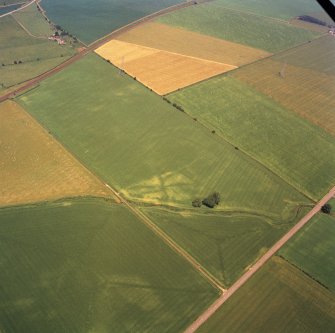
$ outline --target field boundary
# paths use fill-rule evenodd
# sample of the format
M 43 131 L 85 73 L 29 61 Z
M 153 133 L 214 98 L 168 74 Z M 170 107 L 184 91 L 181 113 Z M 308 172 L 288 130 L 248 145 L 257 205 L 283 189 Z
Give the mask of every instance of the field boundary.
M 249 280 L 269 259 L 273 256 L 301 229 L 309 222 L 311 218 L 318 213 L 323 205 L 329 201 L 335 194 L 335 185 L 329 191 L 314 207 L 311 211 L 304 216 L 297 224 L 276 243 L 255 263 L 250 267 L 248 271 L 241 276 L 229 289 L 206 310 L 203 314 L 199 316 L 197 320 L 190 325 L 183 333 L 193 333 L 209 319 L 227 300 Z

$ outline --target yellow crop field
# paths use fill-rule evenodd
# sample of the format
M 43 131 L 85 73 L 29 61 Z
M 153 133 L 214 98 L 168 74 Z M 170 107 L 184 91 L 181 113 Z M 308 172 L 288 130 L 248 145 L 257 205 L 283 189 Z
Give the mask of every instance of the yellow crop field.
M 202 59 L 159 50 L 119 41 L 113 40 L 96 50 L 99 55 L 110 61 L 117 66 L 160 95 L 164 95 L 192 84 L 236 68 L 236 66 Z
M 245 67 L 234 72 L 233 77 L 243 81 L 251 85 L 263 93 L 271 97 L 284 106 L 323 128 L 331 134 L 335 135 L 335 119 L 334 115 L 335 105 L 335 75 L 328 74 L 309 68 L 301 67 L 285 63 L 285 62 L 267 59 L 265 60 Z
M 195 57 L 238 66 L 269 56 L 268 52 L 236 43 L 182 29 L 154 22 L 150 22 L 139 26 L 121 35 L 118 40 L 167 51 L 171 52 Z
M 85 169 L 33 119 L 17 104 L 8 100 L 0 104 L 0 206 L 34 202 L 55 199 L 63 197 L 90 195 L 95 196 L 110 195 L 105 186 Z

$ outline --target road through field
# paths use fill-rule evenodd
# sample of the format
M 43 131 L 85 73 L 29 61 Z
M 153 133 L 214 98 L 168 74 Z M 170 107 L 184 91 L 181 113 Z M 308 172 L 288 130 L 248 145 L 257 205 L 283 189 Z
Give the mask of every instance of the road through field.
M 282 247 L 307 223 L 308 223 L 311 218 L 320 211 L 321 207 L 329 201 L 335 194 L 335 185 L 314 207 L 311 211 L 307 214 L 286 234 L 271 248 L 253 265 L 249 269 L 243 276 L 239 279 L 217 300 L 213 304 L 194 322 L 188 327 L 184 333 L 193 333 L 213 315 L 234 293 L 241 287 Z
M 19 11 L 29 6 L 37 1 L 38 0 L 33 0 L 28 3 L 22 6 L 17 9 L 2 15 L 0 15 L 0 18 L 10 15 Z

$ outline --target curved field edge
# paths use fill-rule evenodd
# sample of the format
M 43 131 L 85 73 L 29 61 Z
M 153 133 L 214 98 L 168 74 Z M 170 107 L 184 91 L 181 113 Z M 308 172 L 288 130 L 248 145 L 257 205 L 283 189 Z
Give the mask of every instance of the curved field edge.
M 221 192 L 222 202 L 218 209 L 238 210 L 242 207 L 247 210 L 270 212 L 278 217 L 285 216 L 287 208 L 311 202 L 280 179 L 252 160 L 204 129 L 201 125 L 190 119 L 144 87 L 125 75 L 120 75 L 118 70 L 95 55 L 90 54 L 70 67 L 41 83 L 39 87 L 19 97 L 17 101 L 72 152 L 86 166 L 125 197 L 137 202 L 173 205 L 190 208 L 193 198 L 206 196 L 212 191 L 217 190 Z M 163 132 L 161 128 L 167 128 L 169 132 Z
M 235 295 L 222 305 L 214 315 L 197 330 L 202 333 L 211 332 L 221 333 L 228 332 L 257 332 L 261 333 L 272 332 L 278 333 L 291 332 L 332 332 L 335 328 L 335 295 L 293 266 L 279 257 L 273 257 L 255 276 L 237 291 Z
M 233 213 L 211 212 L 207 210 L 203 210 L 199 212 L 188 210 L 172 211 L 164 208 L 146 207 L 141 207 L 141 209 L 153 222 L 201 264 L 205 269 L 219 280 L 224 287 L 229 287 L 283 235 L 307 212 L 307 208 L 302 208 L 296 211 L 289 222 L 285 221 L 277 221 L 270 218 L 244 213 Z
M 74 332 L 110 330 L 118 332 L 148 332 L 154 330 L 161 332 L 182 332 L 185 327 L 218 296 L 218 292 L 214 289 L 185 261 L 158 238 L 123 206 L 96 199 L 79 199 L 31 206 L 0 209 L 0 246 L 2 255 L 0 277 L 6 288 L 0 291 L 1 296 L 0 315 L 1 321 L 0 328 L 9 333 L 23 331 L 28 333 L 43 331 L 63 332 L 68 331 Z

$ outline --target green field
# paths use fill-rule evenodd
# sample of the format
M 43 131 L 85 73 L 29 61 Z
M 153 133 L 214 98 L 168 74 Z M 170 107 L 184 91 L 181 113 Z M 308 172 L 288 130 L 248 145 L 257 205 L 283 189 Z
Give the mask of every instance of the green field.
M 260 17 L 228 9 L 214 3 L 209 3 L 190 7 L 164 16 L 156 20 L 159 22 L 220 38 L 258 48 L 273 53 L 283 50 L 308 41 L 320 35 L 320 33 L 310 31 L 294 27 L 284 22 L 279 22 L 267 17 Z
M 35 38 L 31 36 L 25 31 L 19 25 L 11 16 L 0 18 L 0 31 L 2 32 L 0 36 L 0 89 L 14 85 L 36 76 L 64 61 L 76 51 L 69 45 L 63 46 L 59 46 L 56 42 L 50 41 L 46 38 Z M 36 27 L 41 25 L 36 21 L 32 25 Z M 14 64 L 14 61 L 23 63 Z
M 46 11 L 48 16 L 54 22 L 61 25 L 65 29 L 76 36 L 85 43 L 89 44 L 118 28 L 149 14 L 172 5 L 182 2 L 182 0 L 141 0 L 140 2 L 136 0 L 115 0 L 111 1 L 101 0 L 96 0 L 93 2 L 89 0 L 56 0 L 43 0 L 42 6 Z
M 92 53 L 60 73 L 41 83 L 40 87 L 20 97 L 17 101 L 47 128 L 90 169 L 128 198 L 135 201 L 191 207 L 191 201 L 197 197 L 203 198 L 216 189 L 221 193 L 222 201 L 218 209 L 245 211 L 277 218 L 290 219 L 290 211 L 300 203 L 308 203 L 308 200 L 283 181 L 243 154 L 164 101 L 128 76 L 119 74 L 118 70 Z
M 230 333 L 234 332 L 253 333 L 286 333 L 291 332 L 298 333 L 315 332 L 330 333 L 335 331 L 335 295 L 311 279 L 299 270 L 279 258 L 275 257 L 269 262 L 245 285 L 214 314 L 197 332 L 202 333 Z
M 320 213 L 310 222 L 279 252 L 285 258 L 318 281 L 333 291 L 335 291 L 335 245 L 334 241 L 335 237 L 335 218 Z
M 13 14 L 14 18 L 18 21 L 25 27 L 26 27 L 31 34 L 35 36 L 41 37 L 47 37 L 51 36 L 54 32 L 50 24 L 47 23 L 44 16 L 37 10 L 37 5 L 33 4 Z
M 303 215 L 306 213 L 306 209 L 299 212 L 296 217 L 292 219 L 291 223 L 284 223 L 267 218 L 245 214 L 238 213 L 238 212 L 226 214 L 210 214 L 204 210 L 202 213 L 197 213 L 188 211 L 174 212 L 158 208 L 143 208 L 144 213 L 150 217 L 152 221 L 189 253 L 204 267 L 227 287 L 231 285 L 239 276 L 269 248 Z
M 318 4 L 316 1 L 310 0 L 279 0 L 252 0 L 254 1 L 246 0 L 216 0 L 215 3 L 231 9 L 240 10 L 245 12 L 249 12 L 253 13 L 257 15 L 262 15 L 282 19 L 290 19 L 297 16 L 304 15 L 309 15 L 316 12 L 321 12 L 322 8 Z
M 0 330 L 7 333 L 66 332 L 182 332 L 185 327 L 218 296 L 218 292 L 199 275 L 187 262 L 168 247 L 124 207 L 101 200 L 67 200 L 45 205 L 0 209 L 0 281 L 5 288 L 0 288 Z
M 307 195 L 316 200 L 323 196 L 332 186 L 335 182 L 335 142 L 334 138 L 316 126 L 309 123 L 283 108 L 272 100 L 241 82 L 229 76 L 221 76 L 169 95 L 168 99 L 182 106 L 187 113 L 201 121 L 209 127 L 218 131 L 220 135 L 251 155 Z

